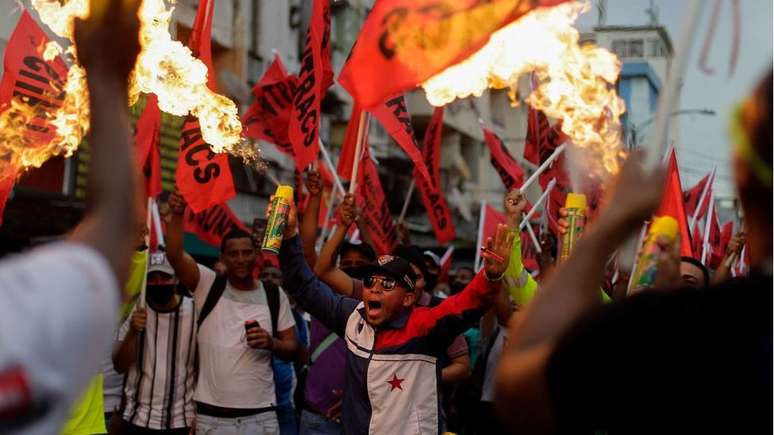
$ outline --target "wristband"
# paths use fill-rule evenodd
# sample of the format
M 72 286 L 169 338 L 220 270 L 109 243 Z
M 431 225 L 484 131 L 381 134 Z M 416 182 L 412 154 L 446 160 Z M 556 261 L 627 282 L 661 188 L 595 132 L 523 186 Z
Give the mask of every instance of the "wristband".
M 485 270 L 484 276 L 487 281 L 491 283 L 496 283 L 502 281 L 503 277 L 504 277 L 504 273 L 499 274 L 499 276 L 495 278 L 490 278 L 489 274 Z

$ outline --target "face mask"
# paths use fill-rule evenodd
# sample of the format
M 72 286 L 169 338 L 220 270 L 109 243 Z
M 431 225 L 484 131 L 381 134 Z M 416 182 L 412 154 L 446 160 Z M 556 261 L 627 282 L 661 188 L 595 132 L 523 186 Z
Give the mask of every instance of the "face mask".
M 454 281 L 456 282 L 451 283 L 450 288 L 452 296 L 453 295 L 458 293 L 462 291 L 466 286 L 466 284 L 458 281 Z
M 163 285 L 147 285 L 147 295 L 149 299 L 153 302 L 158 305 L 165 305 L 170 302 L 175 293 L 175 284 L 167 284 Z

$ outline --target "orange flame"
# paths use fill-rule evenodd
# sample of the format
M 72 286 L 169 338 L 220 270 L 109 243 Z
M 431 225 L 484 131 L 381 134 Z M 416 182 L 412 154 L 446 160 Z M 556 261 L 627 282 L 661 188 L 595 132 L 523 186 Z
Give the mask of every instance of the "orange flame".
M 591 154 L 593 165 L 589 172 L 600 178 L 617 173 L 622 155 L 620 117 L 626 109 L 623 100 L 617 96 L 614 85 L 620 72 L 621 64 L 614 54 L 605 49 L 589 45 L 579 46 L 579 33 L 573 26 L 578 16 L 590 8 L 588 3 L 570 2 L 551 8 L 539 8 L 493 34 L 487 44 L 466 60 L 443 71 L 422 84 L 429 102 L 437 106 L 447 104 L 455 99 L 481 95 L 486 89 L 511 87 L 514 99 L 520 76 L 533 72 L 539 84 L 527 98 L 527 103 L 551 117 L 562 119 L 562 130 L 569 138 L 570 142 Z
M 228 98 L 211 91 L 207 86 L 207 68 L 201 61 L 193 57 L 189 48 L 170 37 L 169 26 L 175 0 L 144 0 L 140 10 L 142 50 L 130 80 L 130 105 L 135 103 L 140 93 L 153 93 L 157 95 L 160 109 L 171 114 L 181 116 L 191 114 L 199 118 L 203 138 L 215 152 L 227 152 L 237 155 L 248 163 L 256 163 L 259 159 L 259 150 L 253 143 L 241 137 L 242 128 L 236 104 Z M 56 128 L 51 141 L 44 146 L 32 147 L 24 135 L 27 126 L 34 118 L 44 116 L 43 112 L 15 98 L 0 116 L 0 175 L 11 173 L 10 168 L 38 167 L 53 155 L 70 155 L 76 150 L 89 128 L 89 110 L 85 71 L 76 63 L 69 70 L 64 88 L 65 98 L 61 107 L 45 118 Z M 56 42 L 50 41 L 43 51 L 44 58 L 49 60 L 62 53 L 77 61 L 77 52 L 73 43 L 74 18 L 86 18 L 89 13 L 89 0 L 30 0 L 41 19 L 55 34 L 70 41 L 71 45 L 64 49 Z

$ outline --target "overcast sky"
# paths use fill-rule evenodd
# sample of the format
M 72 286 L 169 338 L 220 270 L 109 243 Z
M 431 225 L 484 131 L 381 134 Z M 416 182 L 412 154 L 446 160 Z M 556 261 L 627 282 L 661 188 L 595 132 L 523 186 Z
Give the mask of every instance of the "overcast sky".
M 681 143 L 676 144 L 684 189 L 692 185 L 717 164 L 718 168 L 717 195 L 733 195 L 733 182 L 729 160 L 729 150 L 727 129 L 729 114 L 733 107 L 755 84 L 772 64 L 772 0 L 740 0 L 741 16 L 741 41 L 736 72 L 730 78 L 727 72 L 730 56 L 733 31 L 731 1 L 723 0 L 721 12 L 708 64 L 716 70 L 715 75 L 707 76 L 699 68 L 700 53 L 709 26 L 714 0 L 703 0 L 703 8 L 698 32 L 695 36 L 681 97 L 681 109 L 710 109 L 716 111 L 716 116 L 688 115 L 677 118 L 681 124 Z M 645 12 L 650 6 L 650 0 L 609 0 L 607 4 L 607 25 L 648 25 L 650 17 Z M 667 28 L 674 43 L 680 39 L 680 31 L 688 1 L 682 0 L 653 0 L 657 8 L 659 22 Z M 597 11 L 592 10 L 580 18 L 578 24 L 581 29 L 587 29 L 597 24 Z

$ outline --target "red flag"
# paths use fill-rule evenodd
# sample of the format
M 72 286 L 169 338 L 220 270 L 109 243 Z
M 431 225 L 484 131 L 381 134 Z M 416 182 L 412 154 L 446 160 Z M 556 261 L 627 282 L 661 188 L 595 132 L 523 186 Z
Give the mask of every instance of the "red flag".
M 200 239 L 206 243 L 219 248 L 222 237 L 232 230 L 237 229 L 250 233 L 250 231 L 234 214 L 227 204 L 221 203 L 213 206 L 201 212 L 195 213 L 189 208 L 187 208 L 184 220 L 184 230 L 194 234 Z
M 211 51 L 211 40 L 212 24 L 214 13 L 215 0 L 200 0 L 189 41 L 188 45 L 192 52 L 193 56 L 201 60 L 207 68 L 208 78 L 208 86 L 211 90 L 215 90 L 217 81 L 214 72 Z
M 710 204 L 710 198 L 714 182 L 715 171 L 713 170 L 699 181 L 696 185 L 683 194 L 685 205 L 686 213 L 689 219 L 696 213 L 696 221 L 703 219 L 706 214 Z M 701 206 L 699 206 L 699 201 L 702 200 Z
M 700 260 L 702 255 L 702 251 L 703 239 L 699 225 L 697 222 L 694 226 L 692 236 L 693 234 L 693 239 L 690 245 L 691 252 L 687 255 L 696 259 Z M 681 255 L 685 256 L 686 254 L 681 250 Z
M 154 94 L 148 94 L 146 100 L 146 105 L 140 117 L 137 122 L 135 130 L 135 146 L 137 163 L 141 173 L 144 177 L 146 192 L 146 197 L 156 197 L 162 192 L 161 173 L 160 140 L 161 118 L 161 113 L 158 104 L 157 96 Z
M 8 109 L 13 98 L 35 114 L 26 124 L 26 131 L 20 140 L 25 141 L 25 146 L 32 148 L 48 144 L 54 137 L 54 127 L 50 122 L 53 113 L 62 106 L 65 96 L 64 87 L 68 69 L 61 57 L 57 56 L 51 61 L 44 60 L 42 53 L 49 39 L 27 12 L 23 11 L 5 50 L 3 78 L 0 84 L 0 111 Z
M 658 216 L 671 216 L 677 220 L 679 225 L 681 241 L 681 247 L 680 251 L 683 256 L 693 256 L 691 233 L 690 234 L 688 226 L 688 219 L 685 211 L 680 178 L 675 151 L 673 149 L 670 155 L 668 165 L 667 172 L 665 180 L 666 186 L 661 204 L 656 214 Z M 700 249 L 702 241 L 697 232 L 694 236 L 694 245 L 698 244 Z M 700 250 L 697 258 L 701 258 L 701 252 Z
M 353 106 L 349 122 L 347 126 L 338 161 L 337 168 L 337 172 L 341 180 L 351 180 L 353 166 L 356 156 L 355 157 L 360 118 L 363 112 L 356 101 Z
M 567 193 L 571 191 L 571 185 L 569 177 L 565 167 L 565 154 L 561 153 L 551 164 L 537 179 L 544 191 L 552 179 L 556 179 L 556 184 L 549 194 L 545 204 L 545 211 L 549 229 L 555 234 L 559 235 L 559 227 L 558 223 L 560 208 L 564 207 Z
M 463 0 L 439 3 L 435 0 L 382 0 L 375 3 L 362 28 L 348 60 L 339 77 L 339 83 L 364 107 L 370 108 L 384 101 L 390 96 L 415 87 L 437 73 L 465 59 L 481 48 L 488 40 L 492 33 L 538 7 L 554 6 L 566 0 L 535 0 L 531 1 L 501 0 L 482 1 L 478 0 Z
M 236 195 L 227 155 L 223 153 L 215 154 L 202 138 L 198 118 L 188 114 L 181 130 L 180 150 L 176 172 L 176 184 L 181 193 L 195 213 L 199 213 L 217 204 L 223 203 Z M 212 90 L 215 82 L 211 58 L 211 37 L 212 17 L 214 13 L 214 1 L 205 0 L 200 2 L 189 43 L 192 52 L 204 62 L 208 69 L 208 85 Z
M 12 173 L 4 174 L 0 175 L 0 224 L 2 224 L 3 218 L 4 208 L 8 198 L 14 186 L 16 179 L 16 173 L 15 169 Z
M 384 104 L 380 104 L 373 107 L 370 111 L 379 121 L 387 132 L 406 153 L 414 164 L 415 168 L 424 179 L 429 181 L 433 179 L 430 174 L 426 163 L 426 159 L 420 151 L 416 141 L 410 115 L 407 110 L 404 97 L 401 93 L 386 100 Z M 438 107 L 433 116 L 438 112 Z M 440 135 L 438 145 L 440 146 Z M 441 119 L 443 113 L 441 109 Z
M 720 265 L 725 255 L 725 252 L 733 234 L 733 221 L 730 221 L 723 225 L 721 229 L 715 229 L 714 226 L 718 223 L 717 219 L 713 219 L 713 232 L 719 232 L 719 236 L 715 240 L 716 244 L 712 246 L 712 250 L 709 262 L 709 266 L 713 269 L 717 269 Z M 711 232 L 710 240 L 713 240 L 713 235 Z M 716 212 L 714 215 L 717 216 Z
M 421 198 L 426 209 L 438 243 L 443 245 L 457 238 L 451 213 L 441 188 L 440 177 L 440 149 L 442 141 L 444 107 L 437 107 L 432 116 L 425 135 L 423 146 L 424 161 L 422 165 L 429 169 L 431 178 L 427 179 L 420 172 L 419 166 L 415 166 L 414 175 Z
M 54 135 L 54 127 L 50 122 L 53 112 L 61 107 L 65 96 L 63 91 L 68 69 L 61 57 L 57 56 L 50 61 L 46 61 L 42 55 L 45 46 L 50 40 L 25 9 L 8 41 L 4 57 L 4 70 L 0 87 L 0 111 L 9 110 L 12 98 L 25 109 L 29 109 L 34 115 L 25 122 L 26 129 L 18 140 L 24 142 L 24 147 L 35 148 L 49 144 Z M 6 201 L 17 179 L 18 168 L 11 162 L 0 176 L 0 223 Z
M 288 134 L 295 153 L 297 167 L 304 168 L 317 159 L 319 147 L 320 104 L 325 93 L 326 70 L 326 61 L 322 59 L 329 51 L 330 40 L 327 34 L 329 30 L 330 13 L 329 0 L 313 0 L 313 6 L 310 24 L 306 38 L 305 46 L 301 60 L 301 67 L 298 77 L 298 84 L 291 112 Z
M 505 186 L 507 191 L 521 186 L 524 181 L 524 173 L 521 167 L 511 155 L 502 140 L 493 132 L 482 125 L 485 141 L 490 151 L 490 161 L 492 165 L 498 173 Z
M 357 201 L 362 210 L 362 216 L 366 229 L 374 243 L 374 248 L 380 255 L 392 252 L 397 245 L 397 234 L 379 177 L 377 169 L 368 151 L 367 143 L 363 143 L 364 151 L 360 164 L 357 183 Z
M 535 165 L 539 165 L 544 161 L 552 154 L 554 150 L 566 140 L 566 136 L 561 132 L 561 120 L 552 127 L 545 114 L 541 111 L 529 107 L 528 112 L 528 122 L 523 157 Z
M 276 145 L 280 151 L 294 157 L 293 149 L 288 136 L 289 119 L 297 82 L 297 76 L 288 74 L 279 56 L 275 56 L 275 59 L 266 71 L 261 79 L 252 90 L 255 100 L 243 117 L 244 133 L 249 138 L 263 140 Z

